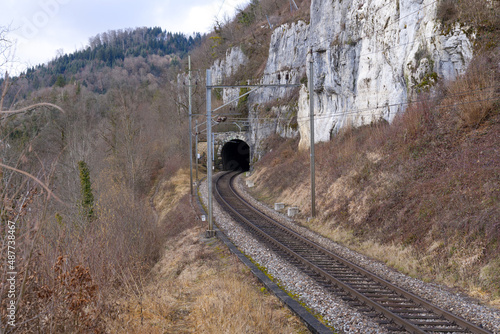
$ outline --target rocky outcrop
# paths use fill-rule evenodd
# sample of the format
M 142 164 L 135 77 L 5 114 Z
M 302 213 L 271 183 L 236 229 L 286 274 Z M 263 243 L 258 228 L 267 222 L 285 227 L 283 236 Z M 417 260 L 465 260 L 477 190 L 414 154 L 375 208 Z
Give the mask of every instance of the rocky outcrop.
M 348 124 L 358 126 L 382 119 L 391 122 L 396 114 L 404 111 L 415 93 L 431 86 L 437 81 L 453 80 L 456 76 L 464 72 L 472 56 L 472 42 L 459 27 L 447 34 L 442 33 L 436 17 L 437 0 L 311 0 L 311 22 L 307 24 L 301 21 L 276 28 L 272 34 L 269 55 L 261 83 L 268 84 L 307 83 L 310 79 L 306 69 L 307 63 L 312 56 L 314 67 L 314 90 L 313 97 L 315 116 L 315 141 L 326 141 L 340 129 Z M 248 100 L 253 141 L 258 147 L 258 142 L 271 133 L 278 133 L 283 136 L 300 136 L 300 147 L 309 146 L 309 94 L 304 85 L 301 89 L 293 88 L 261 89 L 251 94 Z M 220 76 L 225 76 L 246 60 L 239 49 L 232 49 L 226 58 L 215 65 Z M 232 92 L 233 98 L 239 92 Z
M 248 61 L 248 57 L 243 53 L 240 47 L 235 47 L 230 49 L 226 53 L 226 57 L 221 59 L 216 60 L 211 68 L 212 76 L 212 84 L 216 85 L 224 84 L 224 78 L 230 77 L 238 71 L 240 67 L 245 65 Z M 239 89 L 225 89 L 221 91 L 223 101 L 226 102 L 237 99 L 239 96 Z M 237 101 L 235 101 L 233 106 L 237 106 Z
M 436 19 L 436 1 L 432 0 L 387 1 L 383 0 L 361 0 L 345 1 L 313 0 L 311 5 L 310 42 L 313 50 L 314 70 L 314 92 L 317 130 L 316 141 L 328 140 L 333 133 L 347 124 L 357 126 L 384 118 L 390 122 L 397 113 L 405 110 L 408 102 L 416 91 L 431 85 L 437 80 L 451 80 L 464 71 L 472 56 L 470 41 L 462 31 L 458 30 L 447 36 L 441 34 Z M 302 146 L 308 145 L 308 125 L 300 127 Z M 301 107 L 298 114 L 299 119 L 308 117 L 308 109 Z M 307 98 L 303 92 L 302 99 Z

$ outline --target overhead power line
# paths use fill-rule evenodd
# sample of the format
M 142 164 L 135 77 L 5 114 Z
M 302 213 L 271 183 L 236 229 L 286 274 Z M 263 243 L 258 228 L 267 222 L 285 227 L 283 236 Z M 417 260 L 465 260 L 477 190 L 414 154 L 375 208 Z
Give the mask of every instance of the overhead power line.
M 385 104 L 381 106 L 370 108 L 356 109 L 358 110 L 348 112 L 349 114 L 353 114 L 365 112 L 374 111 L 381 109 L 385 109 L 391 107 L 406 106 L 414 104 L 419 104 L 427 102 L 438 101 L 441 97 L 435 97 L 433 98 L 416 100 L 404 102 L 394 102 Z M 490 86 L 485 88 L 474 90 L 463 91 L 446 96 L 446 98 L 455 98 L 473 95 L 477 92 L 482 91 L 494 90 L 499 88 L 499 86 Z M 317 117 L 319 118 L 325 117 L 328 118 L 329 116 L 326 115 L 322 116 Z M 343 115 L 347 113 L 340 113 L 336 115 Z M 308 117 L 302 117 L 301 119 L 308 119 Z M 482 101 L 481 99 L 477 101 Z
M 218 12 L 216 16 L 218 18 L 223 7 L 225 2 L 225 0 L 223 0 Z
M 433 97 L 435 98 L 422 99 L 404 102 L 394 102 L 380 106 L 371 108 L 366 108 L 337 113 L 318 116 L 315 116 L 316 119 L 326 119 L 337 116 L 361 114 L 359 113 L 374 111 L 390 107 L 405 106 L 437 101 L 441 99 L 440 97 Z M 484 88 L 473 90 L 461 91 L 447 96 L 444 98 L 453 99 L 476 95 L 477 92 L 495 90 L 500 88 L 500 86 L 490 86 Z M 264 118 L 260 116 L 256 116 L 254 117 L 251 116 L 247 117 L 228 117 L 227 121 L 234 121 L 243 120 L 254 121 L 273 122 L 282 118 L 274 115 L 274 117 L 268 116 Z M 442 106 L 433 106 L 437 109 L 444 109 L 462 105 L 496 100 L 500 100 L 499 96 L 486 99 L 480 99 L 459 103 L 450 104 Z M 299 122 L 308 122 L 310 117 L 301 117 L 296 120 Z
M 359 114 L 363 112 L 372 111 L 387 108 L 387 106 L 379 107 L 371 109 L 357 110 L 352 110 L 350 111 L 331 114 L 319 116 L 316 116 L 316 119 L 329 119 L 336 116 L 342 116 L 355 115 Z M 477 100 L 464 102 L 460 103 L 456 103 L 440 106 L 435 106 L 434 109 L 443 110 L 441 109 L 449 110 L 455 107 L 465 105 L 496 100 L 500 101 L 500 97 L 494 97 L 492 98 L 483 99 Z M 304 117 L 297 120 L 298 123 L 305 123 L 309 122 L 309 118 Z M 389 115 L 394 114 L 394 112 L 390 112 Z

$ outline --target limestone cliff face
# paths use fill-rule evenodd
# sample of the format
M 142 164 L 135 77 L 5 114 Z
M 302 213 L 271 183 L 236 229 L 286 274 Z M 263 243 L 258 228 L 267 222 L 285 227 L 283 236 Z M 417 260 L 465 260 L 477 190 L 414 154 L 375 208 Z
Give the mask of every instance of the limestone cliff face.
M 311 0 L 311 23 L 300 22 L 276 28 L 272 34 L 269 55 L 261 83 L 265 84 L 306 83 L 310 80 L 306 64 L 312 58 L 314 66 L 313 79 L 314 85 L 315 141 L 327 141 L 339 129 L 348 124 L 358 126 L 383 118 L 390 122 L 398 112 L 403 112 L 411 99 L 418 90 L 434 84 L 436 80 L 451 80 L 465 71 L 472 56 L 472 43 L 463 31 L 458 28 L 447 35 L 441 33 L 436 17 L 436 0 Z M 309 146 L 309 94 L 304 84 L 301 89 L 286 88 L 274 89 L 263 89 L 251 94 L 248 100 L 253 144 L 258 146 L 258 142 L 268 135 L 275 132 L 287 137 L 300 135 L 300 147 Z M 236 52 L 234 48 L 226 58 L 224 66 L 232 68 L 245 62 L 245 58 L 231 55 Z M 213 70 L 218 71 L 223 66 L 215 64 Z
M 459 30 L 448 36 L 443 36 L 436 21 L 436 10 L 437 2 L 433 0 L 357 0 L 347 1 L 313 0 L 311 7 L 310 40 L 313 51 L 314 71 L 315 108 L 317 117 L 317 141 L 328 140 L 333 132 L 349 123 L 358 126 L 382 118 L 391 121 L 397 113 L 405 110 L 408 101 L 417 89 L 433 84 L 433 80 L 451 80 L 464 71 L 472 56 L 471 43 L 463 32 Z M 308 145 L 309 132 L 307 127 L 301 127 L 301 144 Z M 299 118 L 307 117 L 309 111 L 300 107 Z
M 248 58 L 242 51 L 240 47 L 235 47 L 227 50 L 225 58 L 216 60 L 214 64 L 211 68 L 212 74 L 212 84 L 220 84 L 224 83 L 224 78 L 229 77 L 238 71 L 239 67 L 244 65 L 248 62 Z M 239 94 L 239 89 L 224 89 L 222 92 L 222 96 L 224 103 L 238 98 Z M 238 102 L 234 102 L 234 106 L 236 106 Z

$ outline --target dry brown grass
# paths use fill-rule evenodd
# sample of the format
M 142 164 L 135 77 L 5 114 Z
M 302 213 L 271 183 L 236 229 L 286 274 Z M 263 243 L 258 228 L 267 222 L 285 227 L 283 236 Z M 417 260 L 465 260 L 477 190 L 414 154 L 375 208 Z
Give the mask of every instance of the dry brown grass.
M 467 127 L 478 127 L 493 111 L 498 101 L 498 94 L 499 88 L 495 78 L 495 73 L 489 70 L 489 66 L 484 59 L 479 59 L 472 63 L 467 72 L 463 77 L 451 84 L 448 89 L 448 94 L 450 97 L 445 99 L 443 103 L 453 108 L 459 118 L 459 125 Z
M 305 327 L 273 296 L 266 292 L 249 271 L 217 241 L 206 243 L 200 240 L 205 228 L 198 226 L 185 231 L 170 240 L 165 249 L 164 255 L 153 271 L 152 276 L 145 285 L 140 295 L 127 299 L 121 299 L 115 304 L 116 312 L 106 320 L 108 327 L 112 333 L 134 332 L 139 333 L 307 333 Z
M 152 202 L 156 211 L 159 216 L 159 221 L 164 221 L 175 207 L 175 206 L 184 195 L 189 192 L 189 169 L 180 169 L 170 178 L 160 178 L 157 185 L 152 188 Z
M 164 218 L 161 223 L 167 230 L 168 239 L 162 248 L 162 256 L 148 275 L 137 278 L 130 277 L 122 287 L 123 292 L 116 296 L 113 302 L 108 303 L 109 311 L 105 319 L 106 330 L 113 333 L 307 333 L 305 327 L 273 296 L 269 295 L 247 268 L 242 265 L 218 240 L 203 240 L 205 227 L 196 216 L 190 203 L 189 190 L 189 176 L 186 170 L 180 170 L 173 176 L 160 181 L 152 199 L 158 216 Z

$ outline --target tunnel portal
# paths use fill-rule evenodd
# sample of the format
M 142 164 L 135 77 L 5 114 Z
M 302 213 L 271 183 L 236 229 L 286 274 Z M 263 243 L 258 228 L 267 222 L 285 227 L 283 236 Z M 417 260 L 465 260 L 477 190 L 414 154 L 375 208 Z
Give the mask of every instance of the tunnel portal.
M 237 139 L 229 140 L 222 148 L 221 153 L 222 160 L 223 170 L 240 170 L 247 171 L 249 170 L 250 154 L 250 150 L 248 144 L 241 140 Z

